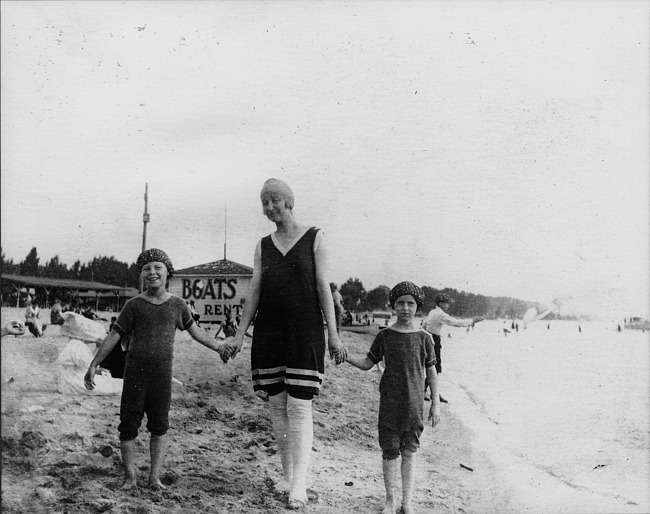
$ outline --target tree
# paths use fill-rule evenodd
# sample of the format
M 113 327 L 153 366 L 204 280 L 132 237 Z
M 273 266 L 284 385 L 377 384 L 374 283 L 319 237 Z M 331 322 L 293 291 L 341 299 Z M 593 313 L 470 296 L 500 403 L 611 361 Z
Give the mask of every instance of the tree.
M 423 313 L 428 314 L 429 311 L 433 310 L 436 306 L 435 301 L 435 297 L 439 292 L 438 290 L 425 285 L 422 289 L 425 295 L 425 299 L 424 304 L 421 309 Z
M 4 253 L 0 246 L 0 268 L 3 273 L 10 274 L 14 274 L 19 273 L 19 266 L 14 264 L 13 259 L 7 261 Z
M 20 274 L 26 276 L 40 276 L 39 259 L 36 247 L 33 247 L 29 253 L 26 257 L 24 261 L 19 264 L 20 270 Z
M 78 259 L 70 269 L 68 273 L 69 278 L 71 279 L 75 279 L 79 280 L 81 275 L 81 263 Z
M 350 278 L 340 287 L 340 292 L 343 298 L 345 307 L 350 310 L 364 310 L 366 307 L 366 292 L 361 281 L 357 278 Z
M 67 266 L 59 261 L 59 256 L 55 255 L 50 261 L 49 260 L 43 269 L 42 267 L 41 276 L 55 278 L 68 278 L 68 271 Z
M 384 285 L 382 285 L 373 289 L 367 293 L 366 298 L 366 302 L 369 309 L 374 310 L 386 310 L 388 305 L 389 298 L 390 288 Z
M 117 260 L 113 257 L 100 256 L 95 258 L 87 265 L 92 271 L 91 276 L 94 281 L 110 284 L 119 285 L 126 285 L 129 281 L 129 268 L 128 264 Z

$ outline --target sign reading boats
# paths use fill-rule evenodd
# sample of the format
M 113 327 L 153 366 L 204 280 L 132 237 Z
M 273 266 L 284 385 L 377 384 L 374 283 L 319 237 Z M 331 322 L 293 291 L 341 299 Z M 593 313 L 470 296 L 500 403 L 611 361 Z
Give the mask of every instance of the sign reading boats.
M 196 309 L 201 315 L 201 322 L 215 323 L 220 321 L 224 315 L 229 314 L 233 316 L 241 315 L 243 299 L 237 299 L 237 292 L 238 278 L 215 277 L 213 278 L 182 279 L 181 284 L 181 297 L 185 300 L 196 300 Z M 220 300 L 223 302 L 215 303 Z
M 192 280 L 188 279 L 182 279 L 182 298 L 185 299 L 191 298 L 199 300 L 211 299 L 214 300 L 229 300 L 234 298 L 237 293 L 236 286 L 237 282 L 237 278 L 220 278 L 209 279 L 205 282 L 201 279 Z

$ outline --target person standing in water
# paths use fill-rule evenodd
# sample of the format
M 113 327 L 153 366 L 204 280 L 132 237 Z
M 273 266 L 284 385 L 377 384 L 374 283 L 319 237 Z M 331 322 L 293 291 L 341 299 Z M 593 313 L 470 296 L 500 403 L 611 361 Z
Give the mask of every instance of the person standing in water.
M 434 346 L 436 357 L 436 370 L 438 375 L 442 373 L 441 350 L 441 330 L 443 325 L 447 325 L 457 327 L 466 327 L 473 326 L 474 324 L 484 320 L 484 317 L 475 317 L 469 320 L 464 320 L 453 317 L 446 313 L 453 301 L 450 296 L 444 293 L 438 293 L 435 298 L 436 308 L 432 309 L 423 324 L 423 328 L 432 335 L 434 342 Z M 446 399 L 439 395 L 440 402 L 447 403 Z

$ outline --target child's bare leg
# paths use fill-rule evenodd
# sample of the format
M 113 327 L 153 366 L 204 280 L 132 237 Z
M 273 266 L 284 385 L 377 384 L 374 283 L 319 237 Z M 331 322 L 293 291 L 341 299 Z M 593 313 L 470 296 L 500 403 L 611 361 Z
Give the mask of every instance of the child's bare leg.
M 402 490 L 403 494 L 402 503 L 402 507 L 404 514 L 410 514 L 414 512 L 412 505 L 412 497 L 415 480 L 415 469 L 416 453 L 408 450 L 403 450 L 402 453 L 401 472 L 402 478 Z
M 125 473 L 125 478 L 122 487 L 124 489 L 129 489 L 137 487 L 135 460 L 136 448 L 135 443 L 135 439 L 128 441 L 121 441 L 121 450 L 123 465 Z
M 386 500 L 385 507 L 381 514 L 395 514 L 396 510 L 395 491 L 396 487 L 398 462 L 397 459 L 393 459 L 389 460 L 383 459 L 382 463 L 384 483 L 386 492 Z
M 288 492 L 293 478 L 293 465 L 288 433 L 287 400 L 287 392 L 283 391 L 276 395 L 269 396 L 269 404 L 270 414 L 274 430 L 276 441 L 280 455 L 283 473 L 282 479 L 275 484 L 275 489 L 280 492 Z
M 151 468 L 149 480 L 149 486 L 155 489 L 165 489 L 165 487 L 160 480 L 160 477 L 166 449 L 166 435 L 158 436 L 152 435 L 150 439 L 150 448 Z

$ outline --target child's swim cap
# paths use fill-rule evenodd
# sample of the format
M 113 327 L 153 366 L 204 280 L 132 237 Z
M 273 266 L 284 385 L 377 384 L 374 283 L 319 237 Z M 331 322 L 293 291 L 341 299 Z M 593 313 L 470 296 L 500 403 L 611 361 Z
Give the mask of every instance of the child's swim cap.
M 164 251 L 156 248 L 152 248 L 144 251 L 139 256 L 136 262 L 137 269 L 140 273 L 145 264 L 152 262 L 162 262 L 166 267 L 168 272 L 168 276 L 171 277 L 174 272 L 174 269 L 170 259 Z
M 397 284 L 389 293 L 389 302 L 392 308 L 393 307 L 398 298 L 405 295 L 411 295 L 415 300 L 418 308 L 422 307 L 425 299 L 425 295 L 421 288 L 411 282 L 405 281 Z

